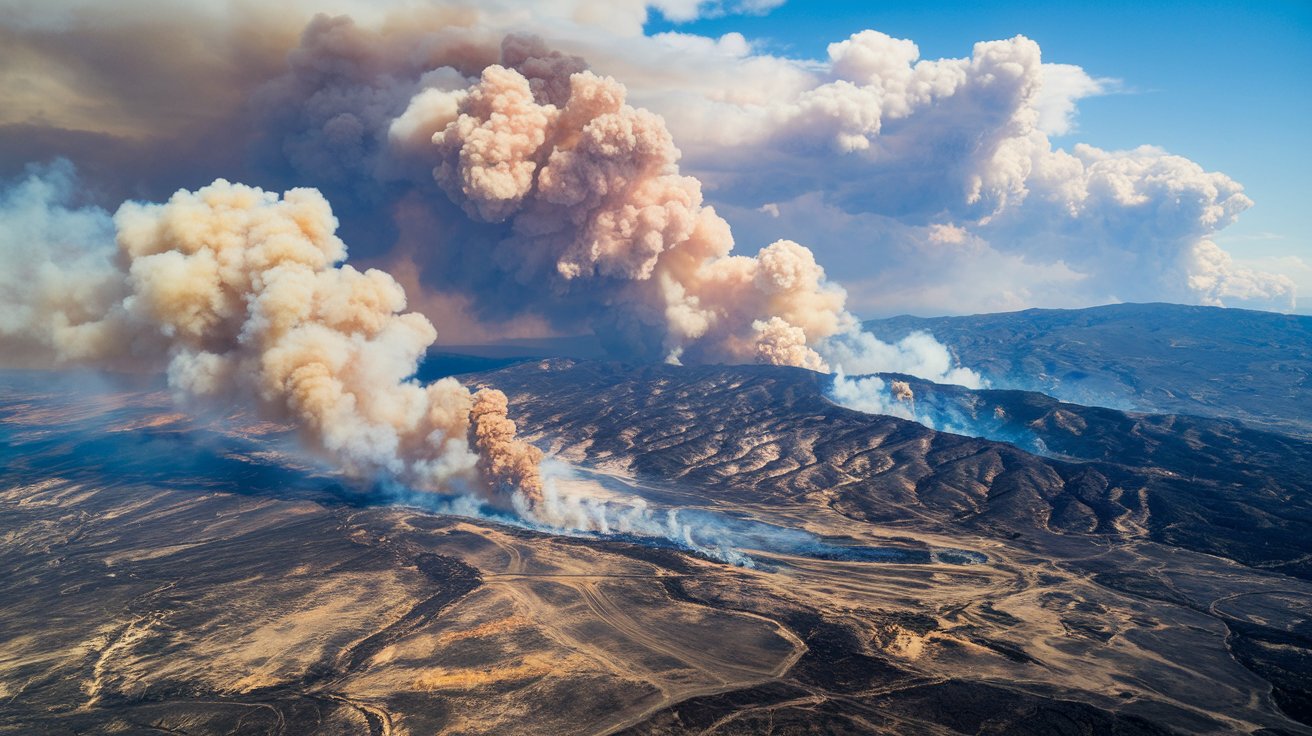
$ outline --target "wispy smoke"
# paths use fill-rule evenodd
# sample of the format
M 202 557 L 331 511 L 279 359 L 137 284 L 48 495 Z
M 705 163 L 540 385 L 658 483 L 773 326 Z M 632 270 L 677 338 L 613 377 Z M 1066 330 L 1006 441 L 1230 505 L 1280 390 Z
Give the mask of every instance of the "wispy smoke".
M 828 395 L 836 404 L 866 413 L 893 416 L 918 422 L 932 428 L 939 428 L 932 417 L 916 411 L 914 394 L 907 383 L 899 381 L 887 382 L 879 376 L 861 376 L 850 378 L 840 371 L 834 375 Z
M 916 422 L 933 430 L 1009 443 L 1036 454 L 1049 455 L 1047 444 L 1028 427 L 1013 420 L 1001 405 L 987 401 L 979 393 L 952 386 L 921 385 L 919 392 L 910 380 L 874 375 L 848 377 L 840 371 L 834 375 L 826 393 L 827 397 L 838 405 L 864 413 L 891 416 Z
M 883 372 L 908 374 L 941 383 L 957 384 L 970 388 L 981 388 L 985 380 L 974 370 L 960 366 L 959 362 L 949 349 L 927 332 L 915 332 L 894 343 L 885 343 L 864 332 L 852 331 L 830 341 L 824 346 L 830 361 L 842 372 L 857 374 Z
M 468 496 L 448 497 L 397 491 L 394 496 L 400 502 L 443 513 L 450 513 L 558 533 L 563 532 L 622 541 L 636 541 L 681 549 L 712 559 L 744 567 L 761 567 L 760 552 L 769 555 L 785 555 L 860 562 L 976 564 L 988 561 L 985 555 L 970 550 L 926 548 L 876 547 L 827 541 L 810 532 L 732 516 L 706 509 L 672 507 L 646 498 L 644 488 L 630 484 L 626 479 L 583 469 L 551 458 L 543 463 L 543 500 L 539 516 L 508 516 Z M 550 523 L 539 520 L 541 516 L 551 517 Z
M 76 205 L 76 180 L 72 166 L 64 160 L 50 166 L 31 166 L 23 178 L 0 190 L 0 257 L 5 265 L 0 270 L 0 344 L 5 348 L 0 359 L 10 367 L 40 367 L 55 362 L 101 357 L 113 350 L 127 348 L 112 316 L 127 292 L 121 274 L 115 269 L 114 226 L 108 213 L 97 207 Z

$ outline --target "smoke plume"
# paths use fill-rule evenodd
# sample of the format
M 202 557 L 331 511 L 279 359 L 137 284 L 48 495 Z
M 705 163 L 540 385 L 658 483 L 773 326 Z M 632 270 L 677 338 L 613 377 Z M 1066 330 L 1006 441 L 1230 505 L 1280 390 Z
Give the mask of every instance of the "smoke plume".
M 537 447 L 515 440 L 516 424 L 508 418 L 508 404 L 506 396 L 501 391 L 485 389 L 475 394 L 469 413 L 470 422 L 468 431 L 469 441 L 477 452 L 479 469 L 484 477 L 496 484 L 495 490 L 502 493 L 521 493 L 531 509 L 543 501 L 543 486 L 540 470 L 543 454 Z
M 421 490 L 479 492 L 490 502 L 510 509 L 517 494 L 528 511 L 542 498 L 537 466 L 542 453 L 515 438 L 504 395 L 491 389 L 474 394 L 451 378 L 423 386 L 410 378 L 437 334 L 427 318 L 407 311 L 404 291 L 387 273 L 344 265 L 346 246 L 335 234 L 337 222 L 326 200 L 314 189 L 293 189 L 281 195 L 219 180 L 194 192 L 180 191 L 163 204 L 124 203 L 113 217 L 114 250 L 103 211 L 70 209 L 58 200 L 69 195 L 70 171 L 62 164 L 43 177 L 37 172 L 9 191 L 0 214 L 6 257 L 15 256 L 15 284 L 6 284 L 5 357 L 31 362 L 36 345 L 53 364 L 132 365 L 166 370 L 170 386 L 185 400 L 217 403 L 250 402 L 263 416 L 292 423 L 310 447 L 331 459 L 346 475 L 367 480 L 393 480 Z
M 962 47 L 960 58 L 924 58 L 914 42 L 866 29 L 838 39 L 817 59 L 783 58 L 735 32 L 716 39 L 684 33 L 643 34 L 651 3 L 566 0 L 547 3 L 308 0 L 271 4 L 123 0 L 110 9 L 89 0 L 0 0 L 0 84 L 8 104 L 0 111 L 0 175 L 13 176 L 25 162 L 70 156 L 93 184 L 99 203 L 112 208 L 125 198 L 157 199 L 223 177 L 277 189 L 316 186 L 332 201 L 355 260 L 388 269 L 412 263 L 425 294 L 410 294 L 449 339 L 490 341 L 527 322 L 564 335 L 598 328 L 617 355 L 663 357 L 667 339 L 641 299 L 598 325 L 580 283 L 565 292 L 545 281 L 526 286 L 502 275 L 519 272 L 518 264 L 490 267 L 485 254 L 511 235 L 509 222 L 470 218 L 441 192 L 431 171 L 442 162 L 430 137 L 459 115 L 457 101 L 496 63 L 527 78 L 536 104 L 567 105 L 571 75 L 593 67 L 624 81 L 629 105 L 659 113 L 680 145 L 682 173 L 695 175 L 748 254 L 782 236 L 806 243 L 831 273 L 841 270 L 850 293 L 846 309 L 865 311 L 976 312 L 1042 306 L 1076 307 L 1112 301 L 1172 301 L 1290 308 L 1299 261 L 1274 273 L 1225 251 L 1224 229 L 1251 205 L 1239 182 L 1150 145 L 1116 152 L 1082 144 L 1062 145 L 1083 98 L 1125 88 L 1072 65 L 1053 63 L 1030 38 L 1017 37 Z M 513 35 L 526 29 L 541 33 L 546 44 Z M 454 309 L 428 307 L 433 292 Z
M 250 94 L 248 124 L 270 164 L 263 177 L 313 183 L 344 203 L 345 220 L 378 264 L 404 252 L 427 287 L 456 294 L 489 321 L 539 316 L 557 330 L 591 329 L 616 355 L 699 363 L 757 363 L 858 371 L 893 370 L 977 386 L 980 380 L 927 335 L 888 345 L 861 331 L 843 289 L 830 281 L 808 247 L 780 239 L 751 256 L 736 254 L 729 224 L 703 201 L 701 182 L 679 172 L 680 154 L 661 116 L 628 104 L 625 86 L 533 37 L 493 32 L 467 10 L 443 10 L 365 29 L 345 17 L 313 19 L 287 60 L 286 71 Z M 411 378 L 437 334 L 430 318 L 407 310 L 406 293 L 387 271 L 349 266 L 337 219 L 320 189 L 290 187 L 282 194 L 221 179 L 156 204 L 127 201 L 114 214 L 78 204 L 69 168 L 61 164 L 12 188 L 4 200 L 5 233 L 15 233 L 10 313 L 2 326 L 7 356 L 53 363 L 162 369 L 179 397 L 197 403 L 242 402 L 296 427 L 307 445 L 350 476 L 425 491 L 471 493 L 491 505 L 551 524 L 607 529 L 613 506 L 562 493 L 541 479 L 542 452 L 516 439 L 505 396 L 486 389 L 475 394 L 450 378 L 423 386 Z M 655 529 L 645 510 L 634 507 L 620 516 Z
M 841 325 L 842 291 L 828 286 L 809 251 L 785 240 L 769 247 L 757 258 L 729 258 L 733 243 L 727 224 L 703 204 L 699 182 L 676 172 L 678 152 L 659 117 L 625 104 L 625 89 L 614 80 L 583 71 L 567 79 L 537 79 L 537 85 L 517 71 L 496 64 L 484 70 L 477 84 L 458 93 L 457 116 L 432 135 L 441 157 L 434 176 L 448 196 L 477 221 L 509 224 L 509 234 L 490 251 L 488 265 L 528 288 L 541 289 L 544 303 L 551 293 L 591 296 L 598 314 L 613 314 L 616 324 L 600 326 L 623 338 L 632 352 L 703 362 L 772 362 L 823 368 L 825 363 L 810 346 L 836 333 Z M 559 107 L 547 96 L 554 93 L 561 102 Z
M 555 305 L 586 314 L 588 325 L 624 354 L 671 361 L 792 365 L 824 371 L 844 361 L 944 380 L 978 380 L 950 364 L 922 358 L 924 344 L 887 345 L 860 331 L 858 320 L 845 309 L 846 292 L 828 280 L 809 248 L 781 239 L 752 257 L 733 255 L 734 242 L 728 224 L 703 202 L 700 181 L 678 173 L 679 152 L 659 115 L 627 105 L 624 85 L 584 69 L 581 60 L 548 51 L 538 39 L 509 36 L 501 46 L 501 64 L 489 65 L 468 88 L 428 88 L 416 94 L 388 131 L 393 145 L 412 146 L 428 132 L 438 160 L 431 174 L 444 193 L 473 221 L 498 228 L 480 263 L 500 281 L 516 283 L 527 300 L 523 308 L 550 313 Z M 430 73 L 447 84 L 459 75 L 453 68 Z M 898 365 L 885 364 L 889 355 L 898 357 Z
M 594 331 L 613 355 L 629 358 L 704 363 L 759 362 L 829 370 L 842 361 L 862 363 L 856 370 L 898 370 L 948 381 L 953 365 L 938 369 L 917 361 L 921 346 L 889 346 L 861 333 L 841 287 L 828 281 L 810 249 L 781 239 L 751 257 L 736 255 L 730 226 L 703 199 L 701 182 L 678 171 L 679 152 L 661 116 L 627 104 L 627 89 L 615 79 L 592 73 L 583 59 L 550 49 L 539 37 L 491 33 L 447 19 L 428 32 L 397 24 L 379 30 L 363 29 L 347 18 L 319 18 L 310 24 L 289 60 L 289 70 L 255 94 L 271 161 L 283 157 L 299 179 L 315 182 L 347 204 L 348 220 L 366 223 L 368 241 L 394 232 L 382 254 L 403 253 L 429 288 L 460 295 L 480 319 L 494 324 L 534 316 L 561 332 Z M 881 363 L 889 353 L 907 359 L 896 366 Z

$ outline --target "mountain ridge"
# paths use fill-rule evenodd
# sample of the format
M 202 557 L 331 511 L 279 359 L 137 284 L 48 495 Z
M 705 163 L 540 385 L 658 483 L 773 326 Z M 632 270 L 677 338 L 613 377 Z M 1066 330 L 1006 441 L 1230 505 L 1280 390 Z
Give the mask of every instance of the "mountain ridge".
M 1032 309 L 1016 312 L 929 318 L 901 316 L 864 322 L 863 327 L 882 339 L 895 341 L 915 331 L 928 331 L 945 344 L 961 363 L 980 372 L 996 387 L 1036 391 L 1075 403 L 1151 412 L 1235 418 L 1254 426 L 1307 436 L 1312 435 L 1312 317 L 1230 308 L 1151 303 L 1110 305 L 1072 310 Z

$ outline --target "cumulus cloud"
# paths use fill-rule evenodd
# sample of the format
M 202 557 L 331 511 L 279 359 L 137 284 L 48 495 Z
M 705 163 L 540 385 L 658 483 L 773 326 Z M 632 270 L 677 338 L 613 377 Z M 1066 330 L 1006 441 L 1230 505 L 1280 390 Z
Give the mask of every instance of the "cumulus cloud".
M 996 249 L 968 225 L 941 223 L 914 226 L 894 217 L 869 213 L 849 213 L 826 201 L 818 194 L 809 194 L 778 205 L 779 217 L 729 205 L 718 208 L 734 226 L 735 231 L 743 240 L 774 235 L 812 238 L 817 258 L 823 259 L 829 271 L 843 274 L 843 283 L 849 294 L 849 309 L 865 314 L 940 314 L 946 311 L 994 312 L 1023 309 L 1038 303 L 1054 307 L 1080 307 L 1088 304 L 1083 283 L 1088 277 L 1064 263 Z
M 1129 151 L 1108 151 L 1077 144 L 1070 153 L 1054 150 L 1041 157 L 1028 185 L 1028 200 L 981 225 L 980 232 L 992 242 L 1006 242 L 1019 252 L 1060 258 L 1071 267 L 1090 276 L 1085 287 L 1101 289 L 1109 299 L 1131 301 L 1162 299 L 1221 305 L 1228 299 L 1258 300 L 1287 309 L 1295 295 L 1291 280 L 1277 274 L 1264 274 L 1235 268 L 1228 255 L 1210 240 L 1212 235 L 1234 222 L 1252 203 L 1238 183 L 1221 173 L 1208 172 L 1196 163 L 1149 146 Z
M 923 60 L 915 43 L 866 30 L 829 47 L 829 59 L 801 86 L 777 85 L 777 74 L 753 75 L 745 59 L 737 62 L 740 85 L 779 90 L 773 97 L 740 90 L 733 101 L 702 92 L 682 101 L 683 111 L 671 116 L 671 126 L 688 153 L 687 164 L 716 184 L 711 194 L 735 222 L 754 232 L 752 211 L 770 202 L 782 215 L 771 227 L 808 227 L 819 254 L 866 281 L 912 283 L 947 296 L 938 310 L 996 308 L 1000 304 L 1067 306 L 1126 300 L 1165 300 L 1212 304 L 1235 303 L 1289 309 L 1294 295 L 1292 283 L 1279 275 L 1238 267 L 1215 245 L 1214 236 L 1252 204 L 1236 181 L 1154 147 L 1112 152 L 1079 143 L 1068 150 L 1054 148 L 1048 136 L 1070 133 L 1078 99 L 1116 89 L 1115 81 L 1095 79 L 1076 66 L 1043 63 L 1038 45 L 1024 37 L 976 44 L 970 58 Z M 943 241 L 944 227 L 953 229 L 956 244 L 973 243 L 961 259 L 973 268 L 925 270 L 923 263 Z M 1030 278 L 980 294 L 979 276 L 1008 281 L 1017 266 Z M 708 131 L 698 110 L 714 110 L 731 136 Z M 816 217 L 818 207 L 840 216 Z

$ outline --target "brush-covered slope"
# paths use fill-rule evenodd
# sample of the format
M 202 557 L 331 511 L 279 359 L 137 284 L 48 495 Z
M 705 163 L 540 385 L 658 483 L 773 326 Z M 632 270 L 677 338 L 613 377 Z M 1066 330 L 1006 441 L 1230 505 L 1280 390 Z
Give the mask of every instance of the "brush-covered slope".
M 560 360 L 521 364 L 478 378 L 508 392 L 529 435 L 566 457 L 617 466 L 641 476 L 682 481 L 739 504 L 819 499 L 851 518 L 883 524 L 914 524 L 1016 536 L 1044 532 L 1148 539 L 1312 579 L 1312 442 L 1245 428 L 1237 423 L 1171 416 L 1146 416 L 1060 403 L 1040 394 L 943 388 L 964 405 L 971 403 L 1018 434 L 1029 431 L 1060 457 L 1033 454 L 1011 444 L 940 432 L 893 417 L 866 414 L 836 406 L 824 396 L 829 377 L 797 369 L 756 366 L 706 367 L 635 366 Z

